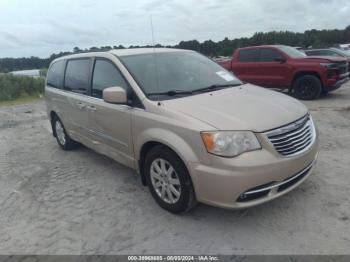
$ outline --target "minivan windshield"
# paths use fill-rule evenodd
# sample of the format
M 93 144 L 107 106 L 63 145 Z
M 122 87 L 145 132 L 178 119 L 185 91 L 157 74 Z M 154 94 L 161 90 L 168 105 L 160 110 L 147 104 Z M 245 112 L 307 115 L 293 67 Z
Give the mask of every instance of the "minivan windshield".
M 294 58 L 302 58 L 307 56 L 306 54 L 293 47 L 289 46 L 285 46 L 282 45 L 278 46 L 278 48 L 289 56 L 289 57 Z
M 151 99 L 158 99 L 155 95 L 161 95 L 161 99 L 166 99 L 170 96 L 177 96 L 175 95 L 185 96 L 193 94 L 199 91 L 209 91 L 241 85 L 241 81 L 232 74 L 208 58 L 193 51 L 171 51 L 167 52 L 160 52 L 123 56 L 118 57 L 127 68 L 147 96 Z

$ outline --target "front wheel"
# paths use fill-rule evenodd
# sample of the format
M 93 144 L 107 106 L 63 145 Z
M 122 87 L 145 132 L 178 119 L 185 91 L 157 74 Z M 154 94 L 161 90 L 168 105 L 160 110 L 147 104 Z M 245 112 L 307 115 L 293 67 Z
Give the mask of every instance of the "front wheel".
M 298 98 L 304 100 L 310 100 L 317 99 L 320 95 L 322 91 L 322 84 L 320 80 L 316 76 L 310 75 L 305 75 L 300 77 L 294 82 L 292 90 L 293 95 Z
M 170 149 L 161 145 L 155 147 L 146 155 L 145 164 L 145 173 L 148 186 L 153 197 L 161 207 L 170 212 L 178 214 L 187 212 L 188 211 L 195 206 L 196 202 L 194 191 L 188 170 L 180 158 Z

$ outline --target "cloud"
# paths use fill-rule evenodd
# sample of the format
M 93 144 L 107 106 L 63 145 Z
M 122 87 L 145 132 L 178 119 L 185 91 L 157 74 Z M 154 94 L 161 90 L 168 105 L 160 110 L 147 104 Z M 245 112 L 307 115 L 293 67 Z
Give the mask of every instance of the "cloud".
M 143 45 L 152 43 L 150 24 L 150 15 L 152 14 L 155 33 L 155 39 L 157 43 L 168 44 L 175 44 L 182 40 L 190 40 L 195 39 L 202 41 L 209 39 L 216 41 L 225 38 L 248 37 L 258 31 L 283 30 L 288 30 L 300 32 L 310 29 L 322 29 L 345 28 L 349 23 L 350 2 L 346 0 L 296 0 L 292 1 L 270 0 L 232 0 L 228 1 L 214 0 L 107 0 L 96 1 L 92 0 L 62 0 L 58 2 L 42 0 L 31 1 L 13 0 L 1 0 L 0 5 L 0 57 L 9 56 L 29 56 L 33 55 L 45 57 L 54 52 L 67 51 L 78 45 L 80 48 L 104 45 Z

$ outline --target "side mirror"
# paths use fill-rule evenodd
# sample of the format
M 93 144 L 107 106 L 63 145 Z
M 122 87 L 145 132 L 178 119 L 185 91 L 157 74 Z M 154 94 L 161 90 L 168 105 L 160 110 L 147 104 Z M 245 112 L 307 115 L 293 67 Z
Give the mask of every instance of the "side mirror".
M 105 102 L 109 103 L 122 104 L 126 104 L 127 102 L 127 95 L 125 90 L 121 87 L 115 86 L 117 87 L 113 87 L 105 88 L 103 91 L 103 98 Z
M 281 64 L 286 62 L 287 61 L 286 58 L 282 57 L 278 57 L 274 58 L 274 61 L 279 62 L 281 63 Z

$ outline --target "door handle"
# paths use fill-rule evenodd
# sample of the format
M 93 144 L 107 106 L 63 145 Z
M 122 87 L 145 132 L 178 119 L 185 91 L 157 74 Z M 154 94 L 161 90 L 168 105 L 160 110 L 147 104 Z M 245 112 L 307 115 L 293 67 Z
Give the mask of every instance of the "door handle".
M 96 111 L 97 110 L 95 106 L 91 105 L 89 105 L 88 104 L 87 109 L 91 111 Z
M 76 104 L 79 109 L 84 109 L 86 106 L 87 105 L 81 102 L 79 102 L 77 103 Z

